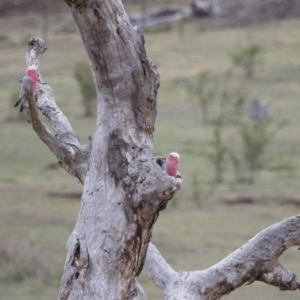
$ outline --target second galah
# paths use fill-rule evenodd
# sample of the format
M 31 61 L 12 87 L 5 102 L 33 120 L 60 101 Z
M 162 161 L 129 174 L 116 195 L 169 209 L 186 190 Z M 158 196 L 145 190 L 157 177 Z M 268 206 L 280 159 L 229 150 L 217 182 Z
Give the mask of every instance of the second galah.
M 170 176 L 176 177 L 178 168 L 178 165 L 180 157 L 179 153 L 173 152 L 172 153 L 171 152 L 163 163 L 162 165 L 162 169 L 166 171 L 166 173 Z
M 23 77 L 19 94 L 19 98 L 14 107 L 17 107 L 20 103 L 20 112 L 22 112 L 24 107 L 25 100 L 25 90 L 30 90 L 31 92 L 35 92 L 37 85 L 38 78 L 38 74 L 37 67 L 34 65 L 30 65 L 26 70 L 26 75 Z

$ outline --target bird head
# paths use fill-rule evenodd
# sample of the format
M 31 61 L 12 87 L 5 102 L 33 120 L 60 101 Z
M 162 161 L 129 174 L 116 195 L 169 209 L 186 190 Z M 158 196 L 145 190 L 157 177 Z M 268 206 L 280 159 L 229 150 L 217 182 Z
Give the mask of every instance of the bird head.
M 37 71 L 38 69 L 36 65 L 31 65 L 25 70 L 28 71 L 30 70 L 31 71 Z
M 168 157 L 170 158 L 168 159 L 171 159 L 177 162 L 178 164 L 180 157 L 181 156 L 177 153 L 175 152 L 171 152 L 173 153 L 170 153 Z

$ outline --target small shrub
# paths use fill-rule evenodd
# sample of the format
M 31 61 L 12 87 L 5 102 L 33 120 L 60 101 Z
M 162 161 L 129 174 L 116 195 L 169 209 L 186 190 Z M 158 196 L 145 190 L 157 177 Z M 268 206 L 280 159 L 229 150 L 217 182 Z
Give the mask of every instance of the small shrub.
M 211 118 L 212 108 L 215 96 L 215 92 L 214 83 L 215 79 L 208 71 L 204 71 L 199 73 L 196 77 L 190 80 L 186 84 L 186 88 L 192 101 L 196 101 L 197 108 L 200 109 L 202 125 L 206 125 L 211 122 Z
M 216 76 L 206 71 L 203 71 L 194 78 L 186 81 L 182 81 L 178 83 L 183 83 L 188 92 L 193 105 L 196 103 L 196 108 L 193 107 L 193 111 L 202 113 L 201 114 L 202 125 L 216 124 L 216 122 L 220 122 L 220 119 L 224 119 L 224 123 L 236 123 L 244 113 L 244 109 L 247 96 L 246 90 L 242 87 L 235 87 L 231 80 L 232 78 L 232 71 L 227 71 L 223 77 Z
M 202 152 L 204 155 L 212 165 L 214 169 L 215 178 L 215 182 L 218 183 L 222 183 L 223 181 L 223 177 L 225 169 L 226 158 L 227 152 L 227 147 L 224 141 L 222 133 L 224 124 L 222 119 L 218 119 L 220 120 L 215 121 L 213 125 L 213 136 L 211 141 L 208 146 L 207 150 Z
M 253 184 L 255 181 L 256 174 L 259 169 L 266 168 L 268 161 L 265 157 L 265 154 L 268 148 L 276 136 L 276 134 L 283 125 L 284 127 L 284 123 L 274 123 L 274 119 L 269 118 L 257 120 L 248 120 L 240 123 L 237 129 L 237 133 L 238 145 L 230 142 L 229 153 L 230 160 L 233 164 L 236 175 L 237 181 L 241 183 Z
M 224 130 L 226 126 L 239 123 L 243 116 L 246 99 L 246 93 L 244 88 L 237 88 L 231 83 L 232 76 L 232 72 L 228 71 L 222 78 L 214 76 L 206 72 L 200 73 L 198 77 L 198 86 L 192 90 L 195 94 L 198 93 L 199 99 L 199 106 L 204 113 L 203 117 L 204 123 L 209 123 L 212 127 L 212 138 L 207 147 L 201 152 L 203 156 L 205 156 L 211 164 L 214 170 L 214 179 L 215 183 L 222 183 L 224 180 L 224 175 L 228 152 L 228 147 L 227 142 L 224 137 Z
M 198 75 L 197 80 L 190 81 L 190 85 L 186 85 L 194 98 L 198 99 L 204 123 L 209 123 L 212 129 L 212 138 L 205 148 L 199 152 L 210 162 L 214 172 L 214 181 L 216 184 L 224 182 L 224 176 L 228 162 L 231 162 L 235 173 L 237 182 L 241 183 L 254 184 L 258 169 L 266 166 L 265 154 L 267 149 L 274 139 L 278 130 L 282 125 L 270 118 L 270 106 L 264 101 L 255 99 L 250 103 L 255 105 L 255 109 L 250 105 L 251 109 L 247 111 L 247 92 L 244 87 L 234 85 L 232 81 L 232 72 L 230 69 L 223 78 L 214 76 L 207 72 L 203 72 Z M 200 192 L 195 188 L 197 179 L 195 177 L 193 198 L 196 199 L 196 195 Z M 234 136 L 234 139 L 228 139 L 228 131 Z M 259 103 L 259 109 L 256 108 Z
M 230 53 L 230 56 L 233 66 L 243 69 L 246 78 L 251 78 L 254 76 L 255 70 L 258 64 L 262 63 L 262 54 L 264 50 L 259 44 L 253 43 L 250 42 L 249 45 L 243 47 L 239 47 L 234 51 Z

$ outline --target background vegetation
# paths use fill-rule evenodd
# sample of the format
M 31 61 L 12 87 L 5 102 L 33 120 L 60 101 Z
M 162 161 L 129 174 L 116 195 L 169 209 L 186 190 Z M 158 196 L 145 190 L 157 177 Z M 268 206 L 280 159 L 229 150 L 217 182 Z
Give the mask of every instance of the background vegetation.
M 217 262 L 265 227 L 297 213 L 299 209 L 300 175 L 299 165 L 300 57 L 300 20 L 291 19 L 283 21 L 274 20 L 259 25 L 255 24 L 247 27 L 215 29 L 215 20 L 201 20 L 179 25 L 168 32 L 147 32 L 145 36 L 147 52 L 150 60 L 157 63 L 161 77 L 161 86 L 158 99 L 158 113 L 154 143 L 155 154 L 165 155 L 174 150 L 181 154 L 180 169 L 184 178 L 184 187 L 161 214 L 154 230 L 153 241 L 170 264 L 177 270 L 193 270 L 206 268 Z M 14 111 L 11 98 L 19 88 L 18 78 L 24 74 L 24 56 L 28 37 L 41 34 L 41 20 L 39 15 L 29 13 L 22 15 L 4 16 L 0 17 L 0 28 L 5 28 L 0 37 L 0 236 L 0 300 L 22 299 L 27 300 L 43 300 L 56 298 L 65 258 L 65 244 L 76 220 L 79 209 L 81 188 L 62 170 L 58 168 L 53 155 L 39 140 L 25 120 L 20 121 L 18 109 Z M 230 55 L 247 43 L 250 35 L 253 42 L 263 49 L 263 64 L 259 63 L 252 78 L 245 78 L 243 69 L 235 68 L 230 75 L 230 91 L 237 91 L 226 100 L 235 98 L 240 88 L 245 92 L 246 104 L 249 96 L 266 100 L 271 108 L 272 130 L 277 133 L 269 142 L 260 160 L 264 163 L 257 169 L 254 184 L 237 183 L 236 173 L 230 152 L 225 152 L 222 180 L 216 183 L 214 166 L 208 157 L 212 157 L 216 129 L 214 122 L 202 123 L 201 108 L 194 98 L 192 86 L 205 71 L 216 83 L 224 80 L 232 66 Z M 94 132 L 95 118 L 83 118 L 82 98 L 79 87 L 74 77 L 74 68 L 79 61 L 87 62 L 82 43 L 69 13 L 61 12 L 49 15 L 47 42 L 49 48 L 42 58 L 41 67 L 43 77 L 53 88 L 57 102 L 69 119 L 82 142 L 87 142 L 88 136 Z M 295 292 L 282 292 L 258 282 L 229 294 L 228 299 L 298 299 L 299 295 Z M 232 146 L 238 155 L 242 154 L 239 131 L 232 120 L 221 127 L 221 143 Z M 300 275 L 299 254 L 295 249 L 290 249 L 283 257 L 282 262 Z M 151 300 L 163 298 L 156 288 L 143 273 L 140 280 Z M 221 116 L 223 111 L 219 105 L 222 93 L 215 91 L 213 107 L 214 116 Z M 231 113 L 243 122 L 248 122 L 245 103 L 242 110 Z M 211 88 L 221 86 L 210 81 Z M 275 127 L 284 120 L 285 127 Z

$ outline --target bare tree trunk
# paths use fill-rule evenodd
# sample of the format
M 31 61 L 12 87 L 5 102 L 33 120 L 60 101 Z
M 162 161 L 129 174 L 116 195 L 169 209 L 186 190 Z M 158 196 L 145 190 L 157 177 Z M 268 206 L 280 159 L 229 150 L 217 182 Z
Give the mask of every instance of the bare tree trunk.
M 84 185 L 81 208 L 77 222 L 67 245 L 67 258 L 58 299 L 144 299 L 145 297 L 140 287 L 135 281 L 142 269 L 153 226 L 161 209 L 165 208 L 167 202 L 181 186 L 182 179 L 168 176 L 152 156 L 152 143 L 156 110 L 156 97 L 159 84 L 159 77 L 155 66 L 147 61 L 143 37 L 140 32 L 132 28 L 120 2 L 110 3 L 91 1 L 88 6 L 71 6 L 74 18 L 78 24 L 84 41 L 95 41 L 85 44 L 90 59 L 95 78 L 98 95 L 97 102 L 97 125 L 94 138 L 87 146 L 82 146 L 68 121 L 56 105 L 51 89 L 42 79 L 40 73 L 37 95 L 37 105 L 31 93 L 27 94 L 30 122 L 42 141 L 46 143 L 57 157 L 61 166 L 72 176 Z M 38 67 L 40 55 L 46 50 L 43 40 L 33 37 L 28 43 L 26 62 L 27 67 L 33 64 Z M 47 117 L 54 131 L 54 136 L 39 119 L 37 108 Z
M 68 254 L 59 299 L 78 299 L 78 293 L 84 299 L 133 299 L 137 292 L 135 281 L 142 269 L 153 225 L 161 208 L 165 205 L 165 198 L 176 190 L 176 181 L 163 172 L 152 158 L 152 143 L 156 111 L 156 97 L 159 84 L 159 76 L 155 66 L 147 60 L 143 35 L 132 27 L 120 1 L 66 1 L 70 7 L 75 21 L 78 26 L 88 54 L 94 74 L 97 91 L 97 125 L 89 161 L 89 168 L 85 178 L 81 209 L 77 223 L 68 243 Z

